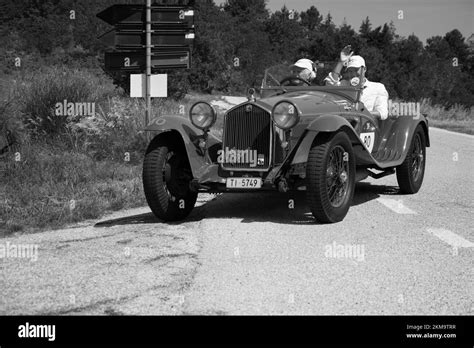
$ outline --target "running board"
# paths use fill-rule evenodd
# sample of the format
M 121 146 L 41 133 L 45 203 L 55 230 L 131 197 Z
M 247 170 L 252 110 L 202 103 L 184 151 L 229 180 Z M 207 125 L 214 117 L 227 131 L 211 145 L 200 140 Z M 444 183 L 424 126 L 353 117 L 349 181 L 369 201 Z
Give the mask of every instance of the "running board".
M 370 170 L 367 170 L 370 177 L 371 176 L 373 178 L 378 179 L 395 173 L 395 169 L 391 168 L 391 169 L 384 171 L 380 173 L 375 173 Z

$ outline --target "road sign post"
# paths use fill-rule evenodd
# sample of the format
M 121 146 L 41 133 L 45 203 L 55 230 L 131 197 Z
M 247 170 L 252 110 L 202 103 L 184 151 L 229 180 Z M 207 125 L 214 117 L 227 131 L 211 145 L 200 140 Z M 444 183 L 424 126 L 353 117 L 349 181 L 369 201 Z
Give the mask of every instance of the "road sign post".
M 151 0 L 146 0 L 146 106 L 145 125 L 148 125 L 151 117 L 151 47 Z
M 151 0 L 144 0 L 145 5 L 123 4 L 114 5 L 97 14 L 97 17 L 114 26 L 114 28 L 98 38 L 108 47 L 105 53 L 105 70 L 113 76 L 115 80 L 120 82 L 128 79 L 129 74 L 145 73 L 145 102 L 146 106 L 145 121 L 146 126 L 151 120 L 151 76 L 165 69 L 175 69 L 190 68 L 191 60 L 192 43 L 194 39 L 194 0 L 182 0 L 177 3 L 180 5 L 165 5 L 156 0 L 151 5 Z M 160 78 L 155 81 L 162 81 Z

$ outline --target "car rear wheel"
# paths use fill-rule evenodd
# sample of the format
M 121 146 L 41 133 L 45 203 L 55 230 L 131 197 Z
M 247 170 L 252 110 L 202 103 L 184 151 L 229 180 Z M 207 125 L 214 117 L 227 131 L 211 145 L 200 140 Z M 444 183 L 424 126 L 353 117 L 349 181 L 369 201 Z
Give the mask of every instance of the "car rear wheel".
M 409 194 L 417 193 L 421 187 L 424 177 L 426 158 L 426 141 L 424 132 L 421 126 L 418 126 L 415 132 L 407 155 L 403 163 L 399 166 L 396 169 L 397 180 L 402 193 Z
M 185 151 L 174 144 L 166 144 L 162 142 L 152 142 L 147 150 L 144 162 L 143 171 L 143 182 L 146 199 L 153 213 L 159 218 L 165 221 L 176 221 L 184 219 L 192 210 L 195 204 L 197 197 L 197 193 L 190 190 L 189 184 L 193 177 Z
M 328 135 L 322 137 L 318 136 L 315 140 L 309 153 L 306 170 L 307 184 L 307 202 L 314 216 L 318 221 L 326 223 L 332 223 L 342 221 L 346 215 L 350 207 L 354 193 L 355 183 L 355 160 L 351 142 L 346 133 L 342 132 Z

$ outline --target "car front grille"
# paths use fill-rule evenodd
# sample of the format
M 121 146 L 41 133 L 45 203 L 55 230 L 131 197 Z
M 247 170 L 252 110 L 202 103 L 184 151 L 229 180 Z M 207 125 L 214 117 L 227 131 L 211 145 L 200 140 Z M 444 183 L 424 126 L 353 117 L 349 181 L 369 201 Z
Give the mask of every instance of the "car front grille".
M 270 165 L 272 138 L 272 126 L 271 117 L 269 113 L 263 109 L 253 104 L 245 104 L 234 109 L 227 113 L 225 120 L 223 138 L 223 148 L 224 154 L 229 150 L 244 151 L 246 150 L 253 151 L 253 155 L 257 154 L 257 164 L 253 163 L 231 163 L 234 161 L 225 161 L 222 165 L 223 169 L 236 170 L 256 170 L 261 171 L 269 169 Z

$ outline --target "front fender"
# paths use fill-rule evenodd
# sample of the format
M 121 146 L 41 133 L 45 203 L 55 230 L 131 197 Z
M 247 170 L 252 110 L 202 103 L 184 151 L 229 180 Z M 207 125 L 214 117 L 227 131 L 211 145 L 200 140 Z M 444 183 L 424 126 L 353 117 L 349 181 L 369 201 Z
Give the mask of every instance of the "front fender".
M 203 174 L 212 163 L 199 146 L 199 142 L 204 139 L 204 132 L 193 125 L 190 120 L 181 116 L 171 115 L 163 115 L 154 119 L 145 127 L 145 131 L 155 132 L 159 133 L 154 137 L 153 141 L 160 138 L 166 138 L 167 141 L 179 141 L 185 148 L 190 165 L 194 178 L 198 178 L 203 175 Z M 207 134 L 207 146 L 210 147 L 222 141 L 210 134 Z
M 324 132 L 333 132 L 339 130 L 341 127 L 346 126 L 353 130 L 352 125 L 347 121 L 347 119 L 341 116 L 333 114 L 326 115 L 322 115 L 318 117 L 310 123 L 308 124 L 307 128 L 309 131 Z M 357 134 L 353 131 L 353 132 L 357 138 Z
M 149 123 L 145 128 L 145 131 L 149 131 L 164 132 L 172 130 L 178 130 L 182 135 L 186 134 L 190 131 L 192 131 L 192 134 L 202 134 L 203 132 L 193 125 L 188 118 L 185 118 L 181 116 L 173 115 L 162 115 L 162 116 L 152 119 Z
M 306 126 L 306 130 L 302 136 L 303 138 L 300 142 L 297 150 L 292 160 L 291 164 L 306 163 L 308 158 L 308 155 L 316 135 L 320 132 L 334 132 L 343 129 L 348 135 L 351 141 L 361 143 L 361 142 L 351 124 L 343 117 L 334 114 L 330 115 L 323 115 L 317 118 Z

